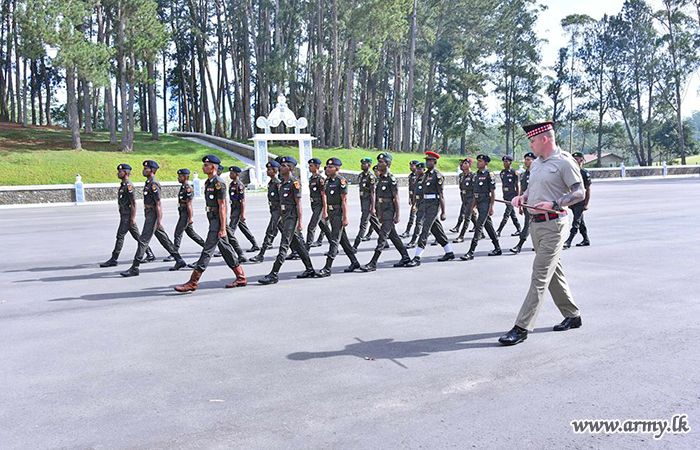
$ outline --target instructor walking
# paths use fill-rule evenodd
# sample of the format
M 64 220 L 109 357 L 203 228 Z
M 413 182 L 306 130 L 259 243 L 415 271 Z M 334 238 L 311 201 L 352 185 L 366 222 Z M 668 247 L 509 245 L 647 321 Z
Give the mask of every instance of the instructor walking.
M 553 121 L 523 126 L 536 159 L 532 162 L 529 185 L 526 191 L 512 200 L 512 205 L 517 208 L 525 204 L 542 209 L 532 209 L 530 231 L 533 244 L 536 252 L 530 286 L 513 328 L 498 340 L 502 345 L 514 345 L 526 340 L 529 331 L 532 331 L 547 288 L 560 311 L 565 318 L 562 322 L 554 327 L 554 331 L 563 331 L 581 326 L 580 312 L 574 301 L 563 272 L 560 257 L 566 236 L 568 222 L 564 208 L 580 201 L 584 198 L 584 188 L 579 168 L 571 155 L 556 146 Z

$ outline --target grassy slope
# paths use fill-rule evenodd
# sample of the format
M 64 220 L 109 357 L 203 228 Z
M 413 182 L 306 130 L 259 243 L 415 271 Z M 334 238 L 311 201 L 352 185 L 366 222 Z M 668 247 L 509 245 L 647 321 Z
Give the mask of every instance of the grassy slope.
M 140 169 L 143 159 L 155 159 L 161 167 L 157 175 L 161 181 L 175 181 L 177 177 L 176 171 L 181 168 L 188 168 L 201 174 L 201 159 L 204 155 L 214 153 L 220 156 L 224 165 L 243 165 L 240 161 L 206 146 L 172 136 L 162 135 L 160 141 L 151 141 L 149 133 L 136 133 L 133 153 L 121 153 L 118 146 L 110 145 L 108 132 L 97 132 L 90 135 L 82 134 L 83 151 L 70 151 L 70 132 L 64 129 L 32 128 L 19 128 L 6 125 L 0 128 L 0 185 L 57 184 L 75 182 L 75 174 L 80 174 L 84 183 L 117 182 L 116 167 L 119 163 L 127 163 L 134 167 L 134 180 L 140 180 Z
M 375 149 L 362 149 L 358 148 L 350 150 L 341 148 L 337 149 L 327 149 L 313 148 L 313 155 L 324 162 L 331 157 L 339 157 L 343 162 L 343 169 L 352 170 L 360 170 L 360 159 L 364 157 L 371 157 L 376 165 L 376 156 L 380 153 Z M 409 173 L 409 163 L 413 160 L 424 161 L 424 155 L 416 153 L 392 153 L 393 159 L 392 168 L 392 172 L 398 174 L 404 174 Z M 463 157 L 456 155 L 447 155 L 440 158 L 438 168 L 441 172 L 457 172 L 459 161 Z M 291 155 L 298 159 L 298 149 L 293 147 L 270 146 L 269 152 L 279 155 Z M 493 171 L 499 171 L 503 168 L 502 161 L 492 161 L 488 167 Z M 470 157 L 475 158 L 475 155 L 469 155 Z M 474 170 L 476 170 L 476 164 L 474 164 Z

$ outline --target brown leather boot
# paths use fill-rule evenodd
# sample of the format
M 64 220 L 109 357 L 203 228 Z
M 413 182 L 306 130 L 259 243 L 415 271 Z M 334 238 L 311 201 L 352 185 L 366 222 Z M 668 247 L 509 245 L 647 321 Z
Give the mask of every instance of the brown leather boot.
M 236 275 L 236 280 L 233 282 L 224 286 L 227 288 L 231 288 L 242 287 L 247 285 L 247 279 L 244 273 L 242 266 L 238 265 L 233 271 Z
M 190 279 L 187 283 L 183 285 L 175 286 L 174 289 L 179 292 L 186 292 L 195 291 L 198 286 L 198 282 L 202 274 L 203 273 L 197 270 L 193 270 Z

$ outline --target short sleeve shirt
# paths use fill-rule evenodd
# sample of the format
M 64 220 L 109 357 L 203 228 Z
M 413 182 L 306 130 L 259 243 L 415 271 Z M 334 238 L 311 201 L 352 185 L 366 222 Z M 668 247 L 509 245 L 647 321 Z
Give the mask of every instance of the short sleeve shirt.
M 161 200 L 161 186 L 157 179 L 153 178 L 147 180 L 144 187 L 144 205 L 154 205 Z
M 583 168 L 580 169 L 584 187 L 584 188 L 588 188 L 591 185 L 592 181 L 589 171 Z
M 424 176 L 422 177 L 423 189 L 423 195 L 432 194 L 436 194 L 438 198 L 442 196 L 443 192 L 444 177 L 437 169 L 433 169 L 425 172 Z
M 500 172 L 500 176 L 502 184 L 503 193 L 504 199 L 509 200 L 513 198 L 517 195 L 518 175 L 514 169 L 506 170 L 505 169 Z
M 186 203 L 190 201 L 194 198 L 194 192 L 192 188 L 189 183 L 185 183 L 181 185 L 178 195 L 178 202 L 181 204 Z
M 210 207 L 214 207 L 218 206 L 218 200 L 225 199 L 225 184 L 222 179 L 218 175 L 210 180 L 209 178 L 205 183 L 205 200 L 206 206 Z
M 245 185 L 239 180 L 231 181 L 229 188 L 229 197 L 233 205 L 237 205 L 244 199 L 245 195 Z
M 309 179 L 309 186 L 310 196 L 312 201 L 316 201 L 321 200 L 322 196 L 322 191 L 324 188 L 325 181 L 320 174 L 314 174 Z
M 131 205 L 135 203 L 135 190 L 133 184 L 129 181 L 122 181 L 118 191 L 118 204 L 120 209 L 131 209 Z
M 272 178 L 268 183 L 268 193 L 267 191 L 268 202 L 275 204 L 280 204 L 279 190 L 280 182 L 278 178 Z
M 550 202 L 555 201 L 571 191 L 571 187 L 578 183 L 583 183 L 580 168 L 570 153 L 561 150 L 558 147 L 547 160 L 540 157 L 536 158 L 533 162 L 530 169 L 530 177 L 528 189 L 528 204 L 534 205 L 541 202 Z
M 347 195 L 348 189 L 348 185 L 347 180 L 343 177 L 338 175 L 333 178 L 328 178 L 325 183 L 325 189 L 327 201 L 327 204 L 332 205 L 340 205 L 342 201 L 342 195 Z
M 296 205 L 297 199 L 302 197 L 301 189 L 301 185 L 298 179 L 291 177 L 286 181 L 282 181 L 279 188 L 280 203 L 285 206 Z
M 460 176 L 460 181 L 459 186 L 461 195 L 465 197 L 473 197 L 474 193 L 474 172 L 467 173 L 462 173 Z
M 369 172 L 361 172 L 359 178 L 359 189 L 361 197 L 366 197 L 374 194 L 375 190 L 376 182 L 376 178 L 373 173 L 368 171 Z
M 530 176 L 530 170 L 527 170 L 521 174 L 520 178 L 521 192 L 525 192 L 528 188 Z
M 390 173 L 386 173 L 378 177 L 376 189 L 376 194 L 377 198 L 394 198 L 398 193 L 398 184 L 397 180 L 394 175 Z
M 408 190 L 410 194 L 415 193 L 416 185 L 418 181 L 416 176 L 415 173 L 410 173 L 408 176 Z

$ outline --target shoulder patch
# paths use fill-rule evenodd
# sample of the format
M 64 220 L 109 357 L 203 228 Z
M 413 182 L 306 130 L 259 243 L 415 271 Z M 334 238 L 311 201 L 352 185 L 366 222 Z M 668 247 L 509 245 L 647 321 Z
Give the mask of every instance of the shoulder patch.
M 158 186 L 155 184 L 152 185 L 152 189 L 155 193 L 158 189 Z
M 220 182 L 217 181 L 215 184 L 215 188 L 217 189 L 221 189 L 221 185 Z
M 294 187 L 297 189 L 299 189 L 301 185 L 300 184 L 299 180 L 297 179 L 298 180 L 294 180 Z
M 340 184 L 343 188 L 344 187 L 347 185 L 347 180 L 343 178 L 341 178 L 340 180 Z
M 129 185 L 127 185 L 127 190 L 130 192 L 134 191 L 133 190 L 133 186 Z

